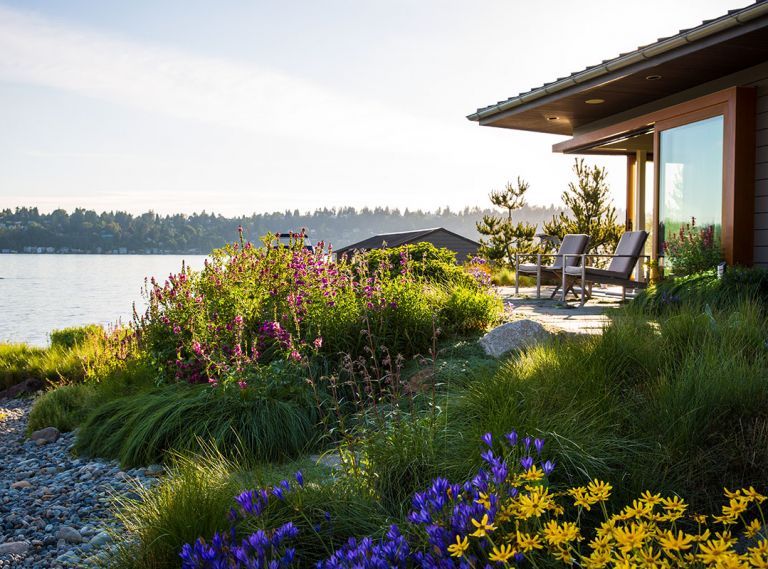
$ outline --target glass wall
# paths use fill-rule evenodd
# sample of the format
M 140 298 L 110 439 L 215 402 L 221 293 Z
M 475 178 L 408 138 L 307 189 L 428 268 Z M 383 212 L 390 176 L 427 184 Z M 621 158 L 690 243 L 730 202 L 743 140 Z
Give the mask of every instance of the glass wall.
M 694 218 L 696 227 L 714 226 L 716 237 L 720 237 L 722 218 L 723 180 L 723 116 L 716 116 L 707 119 L 664 130 L 659 133 L 659 254 L 663 256 L 665 239 L 679 230 L 682 224 L 689 224 Z

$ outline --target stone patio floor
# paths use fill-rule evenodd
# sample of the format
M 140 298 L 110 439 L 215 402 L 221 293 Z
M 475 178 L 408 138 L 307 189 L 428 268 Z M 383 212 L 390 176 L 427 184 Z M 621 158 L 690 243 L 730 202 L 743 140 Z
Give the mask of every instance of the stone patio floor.
M 508 311 L 508 315 L 513 319 L 527 318 L 538 322 L 552 330 L 583 334 L 600 334 L 610 318 L 605 314 L 609 309 L 621 306 L 621 287 L 593 288 L 593 297 L 582 307 L 578 307 L 581 301 L 569 294 L 567 303 L 561 302 L 559 295 L 553 300 L 549 299 L 553 287 L 542 287 L 540 299 L 536 299 L 536 287 L 521 287 L 516 297 L 514 287 L 496 287 Z

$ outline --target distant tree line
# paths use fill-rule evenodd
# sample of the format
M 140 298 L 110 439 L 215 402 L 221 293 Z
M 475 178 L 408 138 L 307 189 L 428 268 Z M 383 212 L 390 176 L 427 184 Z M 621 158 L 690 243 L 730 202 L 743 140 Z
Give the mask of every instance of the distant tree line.
M 303 213 L 298 210 L 258 214 L 229 218 L 212 213 L 160 215 L 151 211 L 138 215 L 120 211 L 99 213 L 81 208 L 68 212 L 62 209 L 41 214 L 35 206 L 22 208 L 0 210 L 0 251 L 22 251 L 26 248 L 52 248 L 57 252 L 87 252 L 180 253 L 195 252 L 206 253 L 236 239 L 238 226 L 242 226 L 247 238 L 253 240 L 269 232 L 284 233 L 305 228 L 313 242 L 324 241 L 338 248 L 377 234 L 435 227 L 442 227 L 473 239 L 479 239 L 475 224 L 498 211 L 492 209 L 475 207 L 454 211 L 449 208 L 440 208 L 433 212 L 417 210 L 382 208 L 325 208 Z M 517 211 L 518 218 L 535 225 L 542 225 L 561 210 L 553 207 L 526 206 Z

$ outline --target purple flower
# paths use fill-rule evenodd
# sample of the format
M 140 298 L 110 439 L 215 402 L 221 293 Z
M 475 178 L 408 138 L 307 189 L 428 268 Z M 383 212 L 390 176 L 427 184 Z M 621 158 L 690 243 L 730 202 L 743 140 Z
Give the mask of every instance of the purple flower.
M 538 454 L 540 455 L 544 446 L 544 440 L 537 437 L 534 441 L 534 445 Z
M 303 487 L 304 485 L 304 481 L 303 476 L 301 471 L 297 471 L 295 475 L 296 480 L 299 485 L 299 486 Z
M 516 446 L 518 442 L 518 436 L 517 432 L 513 430 L 505 436 L 505 437 L 511 446 Z
M 492 435 L 489 431 L 488 433 L 486 433 L 482 436 L 482 440 L 487 446 L 492 447 Z
M 533 458 L 529 456 L 526 456 L 519 461 L 521 465 L 525 470 L 529 470 L 533 465 Z

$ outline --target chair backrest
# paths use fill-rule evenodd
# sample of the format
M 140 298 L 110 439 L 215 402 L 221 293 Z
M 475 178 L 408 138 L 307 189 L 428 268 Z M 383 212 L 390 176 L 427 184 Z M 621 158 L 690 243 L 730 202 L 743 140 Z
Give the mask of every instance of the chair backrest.
M 628 279 L 636 264 L 638 259 L 642 252 L 648 236 L 647 232 L 642 229 L 637 231 L 627 231 L 621 237 L 614 253 L 614 256 L 609 265 L 608 270 L 619 274 L 624 278 Z
M 586 253 L 590 238 L 587 234 L 566 234 L 563 238 L 553 264 L 552 269 L 562 269 L 563 263 L 563 254 L 576 255 L 582 255 Z M 581 259 L 580 257 L 566 257 L 566 266 L 579 266 Z

